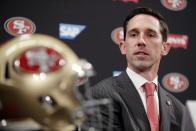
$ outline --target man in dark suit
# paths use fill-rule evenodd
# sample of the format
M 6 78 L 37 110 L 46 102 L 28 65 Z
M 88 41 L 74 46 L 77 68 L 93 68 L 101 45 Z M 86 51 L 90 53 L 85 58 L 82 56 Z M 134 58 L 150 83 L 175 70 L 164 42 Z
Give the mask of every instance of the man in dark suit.
M 158 71 L 160 62 L 162 57 L 168 54 L 171 46 L 167 43 L 168 27 L 162 15 L 156 11 L 149 8 L 135 8 L 126 18 L 123 25 L 124 31 L 124 40 L 120 42 L 119 46 L 122 54 L 126 56 L 127 62 L 127 69 L 118 76 L 108 78 L 91 87 L 90 92 L 93 98 L 96 99 L 108 98 L 112 100 L 113 109 L 112 111 L 113 115 L 112 118 L 113 122 L 112 131 L 181 131 L 182 119 L 185 108 L 183 104 L 172 95 L 163 89 L 160 85 L 158 81 Z M 110 119 L 107 112 L 103 108 L 101 112 L 103 120 L 103 124 L 107 124 L 108 120 Z M 146 83 L 151 83 L 152 91 L 153 93 L 151 95 L 147 95 L 147 89 L 151 86 L 146 86 Z M 149 96 L 151 96 L 151 100 L 149 100 Z

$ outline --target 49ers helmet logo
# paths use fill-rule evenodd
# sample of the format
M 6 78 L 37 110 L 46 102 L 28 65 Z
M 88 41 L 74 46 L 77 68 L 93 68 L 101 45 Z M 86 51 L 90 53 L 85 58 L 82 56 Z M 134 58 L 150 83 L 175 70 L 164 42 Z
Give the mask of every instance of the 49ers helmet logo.
M 13 17 L 11 18 L 5 21 L 7 22 L 4 23 L 4 27 L 7 32 L 12 35 L 15 36 L 26 34 L 31 34 L 35 32 L 36 28 L 34 23 L 30 20 L 26 18 L 22 17 Z
M 187 5 L 187 1 L 185 0 L 161 0 L 162 5 L 166 8 L 174 11 L 179 11 L 185 9 Z
M 54 50 L 50 48 L 42 47 L 36 47 L 38 48 L 33 48 L 28 50 L 19 56 L 15 63 L 16 68 L 17 68 L 24 72 L 37 73 L 43 72 L 46 73 L 58 70 L 59 69 L 64 65 L 65 61 L 66 60 L 63 60 L 61 55 L 57 52 Z
M 188 87 L 189 86 L 189 82 L 187 78 L 187 76 L 186 78 L 183 74 L 177 73 L 170 73 L 166 75 L 163 77 L 162 83 L 165 88 L 172 92 L 181 92 L 185 91 Z

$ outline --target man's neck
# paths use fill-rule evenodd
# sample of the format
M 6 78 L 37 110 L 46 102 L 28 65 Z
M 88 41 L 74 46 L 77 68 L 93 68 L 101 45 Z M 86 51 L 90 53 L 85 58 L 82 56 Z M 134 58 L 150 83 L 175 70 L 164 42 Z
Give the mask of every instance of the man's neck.
M 130 67 L 127 68 L 129 68 L 135 72 L 142 76 L 147 80 L 150 81 L 154 80 L 157 76 L 157 71 L 152 70 L 150 69 L 144 70 L 140 70 L 134 69 Z

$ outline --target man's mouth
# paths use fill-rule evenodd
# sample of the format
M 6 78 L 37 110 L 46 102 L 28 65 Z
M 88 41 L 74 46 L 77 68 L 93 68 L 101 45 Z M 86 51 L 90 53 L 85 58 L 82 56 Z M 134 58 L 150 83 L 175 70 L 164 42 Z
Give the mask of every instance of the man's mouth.
M 135 55 L 149 55 L 147 52 L 143 51 L 138 51 L 133 54 Z

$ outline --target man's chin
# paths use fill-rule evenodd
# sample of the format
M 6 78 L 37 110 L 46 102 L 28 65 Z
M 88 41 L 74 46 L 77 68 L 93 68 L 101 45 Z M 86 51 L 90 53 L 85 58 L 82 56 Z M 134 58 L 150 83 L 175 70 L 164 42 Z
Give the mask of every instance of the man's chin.
M 143 62 L 141 63 L 137 63 L 135 66 L 135 68 L 139 71 L 144 71 L 150 68 L 150 64 L 148 64 Z

